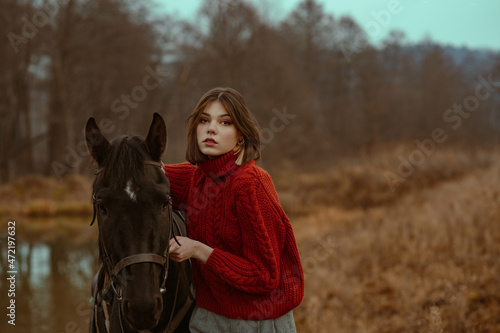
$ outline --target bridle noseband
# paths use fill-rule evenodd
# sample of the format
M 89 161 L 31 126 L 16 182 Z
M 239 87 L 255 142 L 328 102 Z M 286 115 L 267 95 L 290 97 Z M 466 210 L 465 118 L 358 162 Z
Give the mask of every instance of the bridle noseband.
M 173 229 L 172 200 L 169 194 L 167 198 L 168 204 L 168 212 L 169 234 L 166 247 L 162 256 L 155 253 L 143 253 L 131 255 L 123 258 L 114 265 L 113 265 L 101 237 L 99 237 L 100 241 L 100 245 L 103 251 L 103 256 L 102 261 L 105 266 L 109 276 L 109 282 L 119 302 L 123 299 L 123 295 L 121 289 L 116 285 L 118 282 L 117 276 L 123 269 L 131 265 L 141 263 L 155 263 L 160 265 L 163 267 L 164 273 L 163 280 L 160 289 L 160 293 L 163 294 L 167 291 L 165 287 L 168 275 L 169 265 L 169 249 L 170 240 L 173 236 L 176 242 L 180 245 L 175 236 Z M 91 227 L 99 214 L 99 205 L 96 204 L 97 202 L 95 195 L 93 195 L 93 218 L 90 225 Z M 162 162 L 146 161 L 145 164 L 156 166 L 163 170 L 164 165 Z M 100 168 L 93 173 L 98 176 L 105 168 Z
M 100 291 L 101 297 L 99 303 L 102 304 L 105 319 L 104 323 L 108 333 L 110 332 L 110 317 L 106 303 L 102 296 L 107 292 L 109 286 L 111 287 L 118 301 L 122 301 L 123 297 L 122 291 L 116 284 L 118 283 L 117 276 L 123 269 L 131 265 L 141 263 L 156 263 L 163 267 L 164 274 L 162 283 L 160 289 L 160 293 L 163 294 L 167 291 L 165 287 L 168 275 L 169 267 L 169 258 L 170 240 L 172 236 L 179 246 L 181 245 L 177 239 L 174 230 L 174 224 L 177 228 L 180 235 L 179 225 L 173 220 L 173 215 L 172 198 L 167 196 L 169 232 L 167 245 L 163 254 L 149 253 L 144 253 L 136 254 L 123 258 L 113 265 L 101 237 L 99 237 L 102 259 L 103 264 L 108 275 L 108 283 L 106 287 Z M 160 332 L 169 333 L 174 332 L 180 324 L 184 317 L 192 308 L 194 304 L 194 292 L 192 284 L 189 287 L 189 295 L 179 311 L 174 317 L 179 290 L 180 278 L 178 277 L 175 291 L 174 302 L 168 323 L 166 327 Z M 100 333 L 99 328 L 97 310 L 98 306 L 97 295 L 98 286 L 96 288 L 93 299 L 93 310 L 92 315 L 95 321 L 97 332 Z M 98 216 L 99 208 L 95 195 L 93 197 L 93 218 L 90 225 L 92 226 Z M 163 162 L 147 161 L 143 163 L 159 167 L 163 171 L 164 167 Z M 121 332 L 125 332 L 122 321 L 121 314 L 121 306 L 118 306 L 118 320 L 120 324 Z M 99 174 L 105 169 L 101 168 L 95 171 L 95 175 Z M 186 270 L 181 269 L 187 281 Z

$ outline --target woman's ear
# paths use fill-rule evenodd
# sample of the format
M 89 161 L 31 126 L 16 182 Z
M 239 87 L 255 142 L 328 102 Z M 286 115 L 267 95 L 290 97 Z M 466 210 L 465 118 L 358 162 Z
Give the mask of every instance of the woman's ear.
M 240 142 L 244 141 L 244 137 L 242 132 L 238 130 L 238 142 Z

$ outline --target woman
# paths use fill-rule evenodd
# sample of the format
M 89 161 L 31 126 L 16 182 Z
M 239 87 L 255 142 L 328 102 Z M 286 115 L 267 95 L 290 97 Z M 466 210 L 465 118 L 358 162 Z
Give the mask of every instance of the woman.
M 196 289 L 196 308 L 191 318 L 190 332 L 296 332 L 292 311 L 302 301 L 304 290 L 304 277 L 292 228 L 288 219 L 280 206 L 276 191 L 269 174 L 254 163 L 260 156 L 260 138 L 257 126 L 241 95 L 232 88 L 216 88 L 209 91 L 201 98 L 192 114 L 188 119 L 188 143 L 186 155 L 188 162 L 176 165 L 166 165 L 165 171 L 171 182 L 171 192 L 175 206 L 186 213 L 187 237 L 177 237 L 181 247 L 172 239 L 170 243 L 170 259 L 180 262 L 192 258 L 193 279 Z

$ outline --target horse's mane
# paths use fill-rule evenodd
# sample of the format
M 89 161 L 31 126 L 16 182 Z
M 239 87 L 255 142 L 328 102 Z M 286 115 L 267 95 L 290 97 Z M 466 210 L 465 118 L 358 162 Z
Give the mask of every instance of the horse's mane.
M 130 179 L 135 185 L 140 182 L 144 175 L 144 162 L 150 159 L 148 147 L 141 137 L 124 135 L 113 140 L 110 144 L 102 165 L 103 170 L 102 177 L 105 183 L 113 189 L 123 189 Z

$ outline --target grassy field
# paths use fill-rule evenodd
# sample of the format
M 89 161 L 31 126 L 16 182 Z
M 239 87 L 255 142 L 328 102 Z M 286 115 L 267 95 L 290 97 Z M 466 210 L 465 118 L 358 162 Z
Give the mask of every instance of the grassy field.
M 354 159 L 340 163 L 328 171 L 314 174 L 302 174 L 292 170 L 272 173 L 283 207 L 292 220 L 306 276 L 306 293 L 303 303 L 294 311 L 298 332 L 451 332 L 500 332 L 500 158 L 500 152 L 488 150 L 467 151 L 460 149 L 436 151 L 393 189 L 387 184 L 386 171 L 396 173 L 400 162 L 399 156 L 405 156 L 406 149 L 399 147 L 369 157 Z M 69 177 L 63 183 L 37 176 L 30 176 L 0 188 L 0 213 L 3 217 L 18 216 L 42 217 L 91 215 L 90 180 L 80 176 Z
M 306 297 L 295 313 L 299 332 L 481 332 L 500 332 L 500 196 L 500 155 L 495 152 L 470 152 L 448 151 L 436 153 L 429 162 L 419 168 L 393 193 L 384 181 L 383 170 L 396 169 L 398 164 L 389 164 L 395 152 L 380 155 L 376 158 L 356 161 L 325 174 L 298 176 L 293 182 L 279 181 L 283 206 L 291 213 L 306 276 Z

